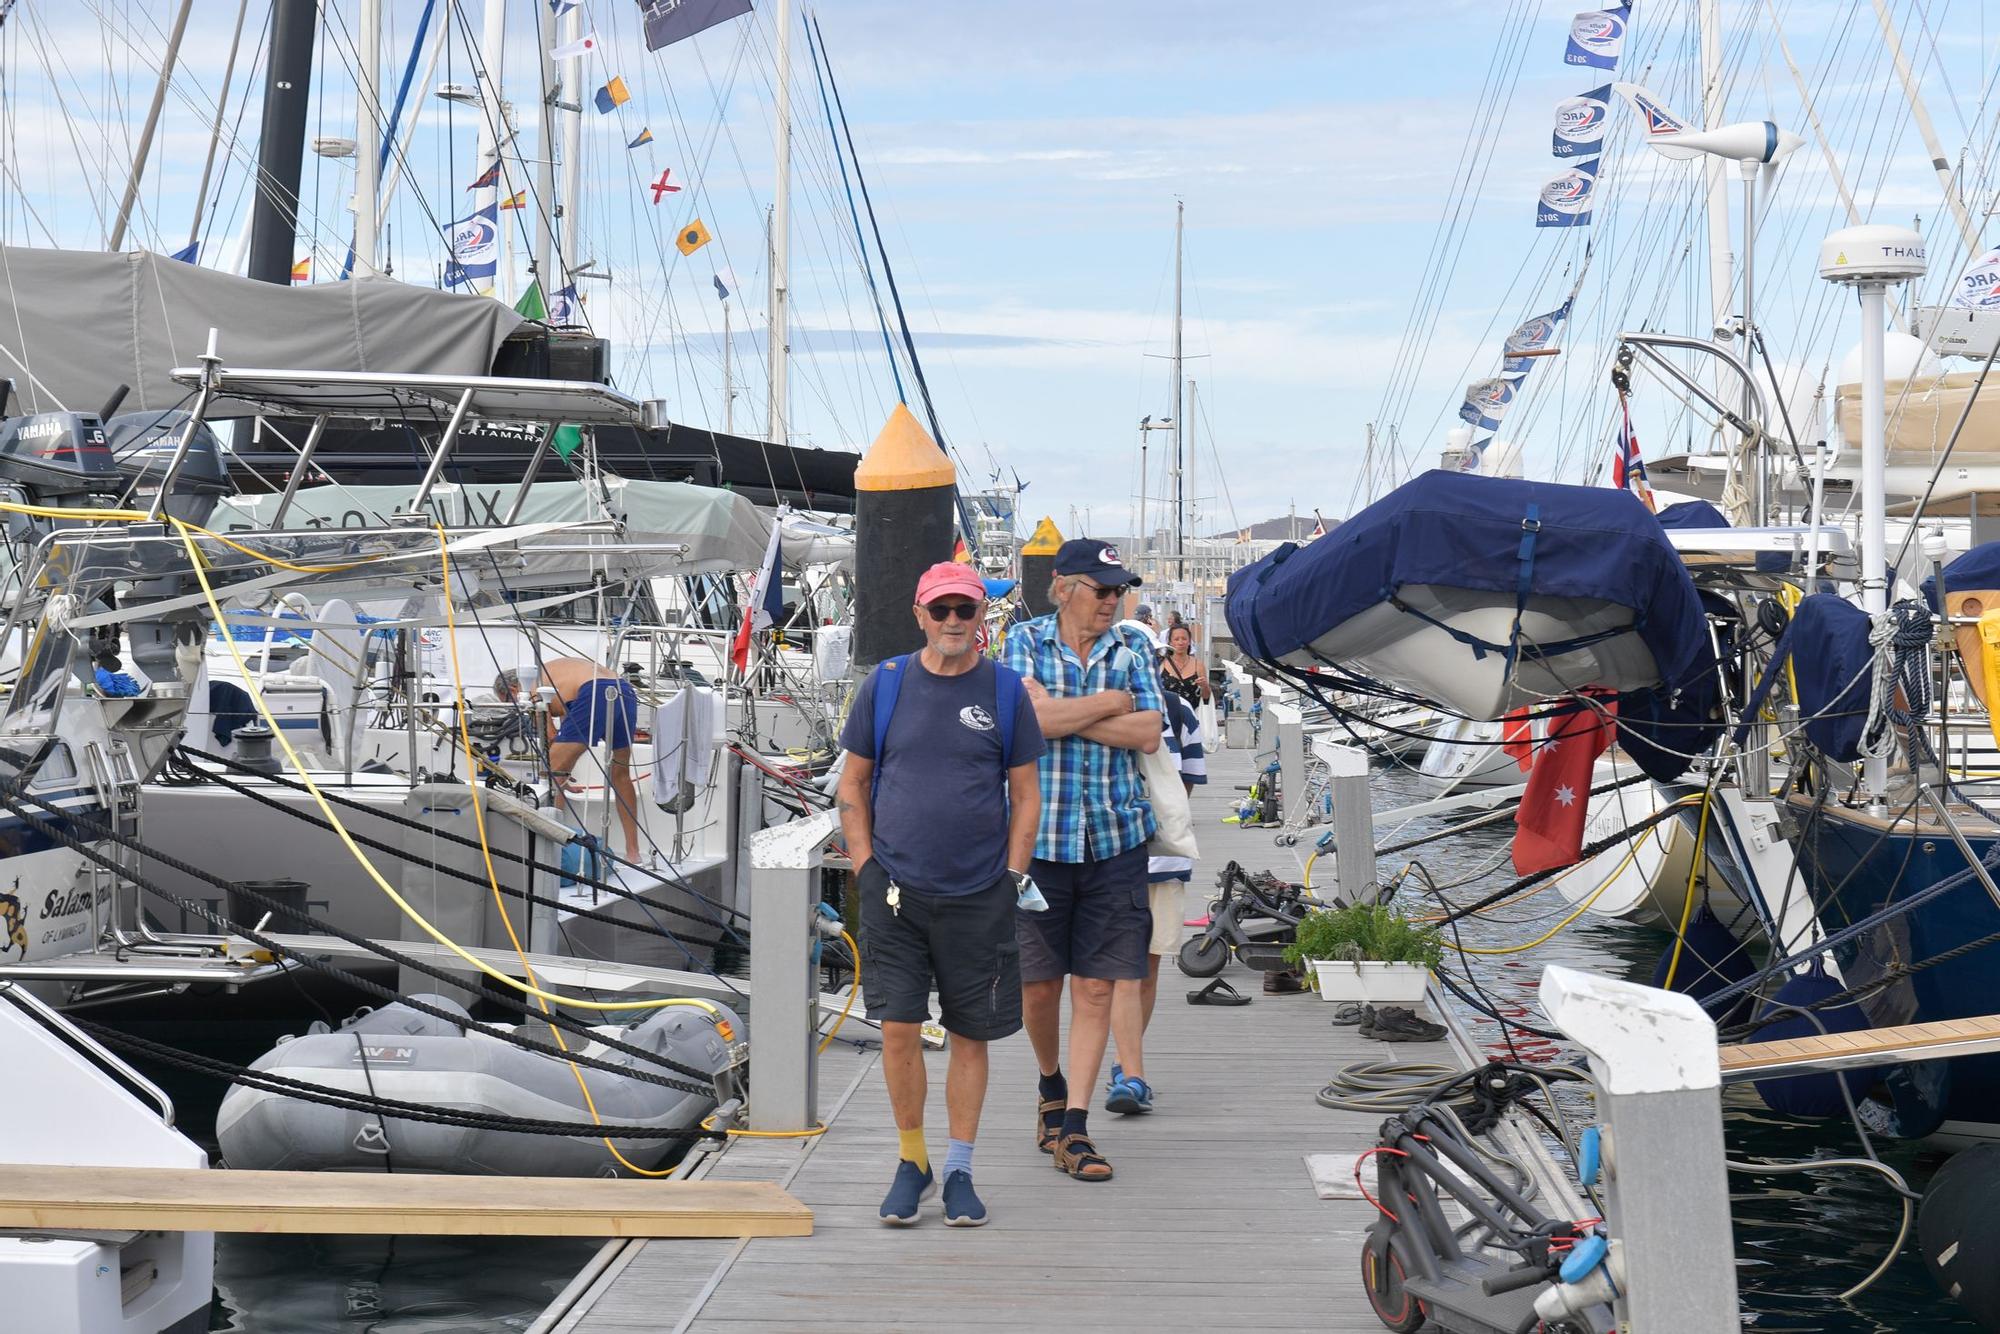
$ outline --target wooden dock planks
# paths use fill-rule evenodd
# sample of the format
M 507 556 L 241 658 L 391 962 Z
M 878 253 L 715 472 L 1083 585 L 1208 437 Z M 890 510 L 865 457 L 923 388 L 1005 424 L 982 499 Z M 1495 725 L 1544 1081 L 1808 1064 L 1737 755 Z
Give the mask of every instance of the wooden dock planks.
M 114 1229 L 251 1233 L 689 1238 L 807 1236 L 814 1230 L 810 1208 L 770 1182 L 668 1182 L 643 1180 L 82 1167 L 16 1164 L 0 1172 L 0 1228 Z

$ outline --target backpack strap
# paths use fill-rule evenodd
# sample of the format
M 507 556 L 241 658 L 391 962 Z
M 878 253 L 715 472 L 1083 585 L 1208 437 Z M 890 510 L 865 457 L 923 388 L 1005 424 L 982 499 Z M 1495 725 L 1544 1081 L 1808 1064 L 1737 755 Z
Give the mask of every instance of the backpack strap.
M 1003 771 L 1011 771 L 1013 746 L 1019 701 L 1024 690 L 1020 675 L 1009 667 L 995 661 L 996 688 L 996 704 L 995 713 L 996 725 L 999 729 L 1003 766 Z
M 874 744 L 873 768 L 871 786 L 871 809 L 879 786 L 890 721 L 895 710 L 905 672 L 913 655 L 904 655 L 883 661 L 875 674 L 872 699 Z

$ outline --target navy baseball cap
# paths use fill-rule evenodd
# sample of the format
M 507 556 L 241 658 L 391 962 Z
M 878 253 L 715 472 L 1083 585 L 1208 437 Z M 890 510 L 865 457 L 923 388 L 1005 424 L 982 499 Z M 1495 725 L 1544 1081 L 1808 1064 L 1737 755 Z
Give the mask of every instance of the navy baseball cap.
M 1094 539 L 1080 538 L 1064 542 L 1054 557 L 1053 572 L 1065 576 L 1080 575 L 1089 577 L 1102 587 L 1139 586 L 1142 581 L 1139 575 L 1125 567 L 1115 546 Z

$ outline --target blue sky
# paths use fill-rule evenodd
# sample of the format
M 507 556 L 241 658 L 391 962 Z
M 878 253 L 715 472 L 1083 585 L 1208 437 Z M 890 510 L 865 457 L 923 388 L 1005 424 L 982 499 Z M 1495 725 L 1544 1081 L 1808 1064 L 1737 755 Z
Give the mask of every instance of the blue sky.
M 1697 174 L 1636 147 L 1621 108 L 1606 158 L 1605 207 L 1593 229 L 1537 233 L 1531 224 L 1555 100 L 1606 79 L 1562 65 L 1571 2 L 1273 3 L 843 0 L 817 9 L 945 432 L 976 484 L 995 466 L 1030 483 L 1022 509 L 1122 533 L 1137 485 L 1137 419 L 1166 414 L 1174 201 L 1187 204 L 1187 347 L 1201 396 L 1195 484 L 1207 528 L 1318 507 L 1332 517 L 1436 453 L 1465 383 L 1497 371 L 1497 342 L 1516 321 L 1562 300 L 1591 241 L 1597 247 L 1560 360 L 1537 369 L 1503 434 L 1520 440 L 1532 474 L 1601 481 L 1612 406 L 1601 377 L 1616 328 L 1707 325 Z M 711 276 L 731 278 L 738 430 L 762 427 L 763 214 L 771 192 L 772 0 L 752 17 L 658 54 L 645 53 L 631 0 L 586 0 L 607 55 L 583 94 L 615 72 L 635 94 L 613 117 L 587 112 L 579 249 L 614 280 L 585 286 L 593 324 L 617 340 L 620 383 L 667 399 L 677 419 L 721 426 L 721 314 Z M 4 147 L 26 203 L 0 206 L 0 226 L 15 243 L 100 246 L 150 88 L 171 0 L 24 0 L 0 40 L 10 99 Z M 1804 111 L 1775 39 L 1781 28 L 1865 217 L 1907 223 L 1921 214 L 1947 284 L 1963 260 L 1864 0 L 1724 2 L 1729 120 L 1773 117 L 1804 133 Z M 793 438 L 829 448 L 866 445 L 894 399 L 802 36 L 796 43 Z M 1817 141 L 1786 166 L 1760 236 L 1758 304 L 1784 387 L 1801 416 L 1855 335 L 1852 311 L 1810 276 L 1812 244 L 1844 219 Z M 1892 3 L 1948 154 L 1965 153 L 1964 187 L 1984 231 L 1995 108 L 1987 96 L 2000 15 L 1978 0 Z M 184 242 L 236 5 L 200 3 L 134 230 L 136 242 L 169 251 Z M 432 282 L 443 253 L 434 225 L 463 208 L 474 155 L 471 116 L 426 99 L 389 238 L 399 277 Z M 1640 4 L 1622 77 L 1639 78 L 1692 115 L 1691 1 Z M 258 123 L 256 94 L 221 162 L 203 262 L 231 262 Z M 352 4 L 343 0 L 322 55 L 312 134 L 353 135 Z M 309 157 L 307 220 L 323 277 L 346 243 L 346 164 Z M 525 159 L 534 156 L 535 0 L 512 0 L 505 62 Z M 1649 454 L 1707 439 L 1658 389 L 1643 385 L 1634 410 Z M 422 3 L 389 0 L 385 68 L 399 76 Z M 471 3 L 432 82 L 470 81 L 464 39 L 480 25 Z M 1400 431 L 1401 461 L 1360 472 L 1368 422 Z M 686 261 L 669 247 L 673 229 L 700 215 L 718 240 Z M 257 54 L 265 0 L 252 0 L 231 121 Z M 655 208 L 643 186 L 666 167 L 691 188 Z M 644 126 L 656 142 L 633 152 L 623 145 Z

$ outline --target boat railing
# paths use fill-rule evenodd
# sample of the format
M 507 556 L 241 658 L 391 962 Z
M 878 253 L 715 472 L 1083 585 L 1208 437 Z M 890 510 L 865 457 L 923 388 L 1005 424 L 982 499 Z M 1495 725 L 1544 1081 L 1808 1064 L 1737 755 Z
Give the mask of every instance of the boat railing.
M 171 1127 L 175 1124 L 175 1106 L 170 1096 L 156 1083 L 91 1037 L 59 1011 L 42 1000 L 27 987 L 15 981 L 0 979 L 0 994 L 111 1077 L 157 1108 L 164 1125 Z

